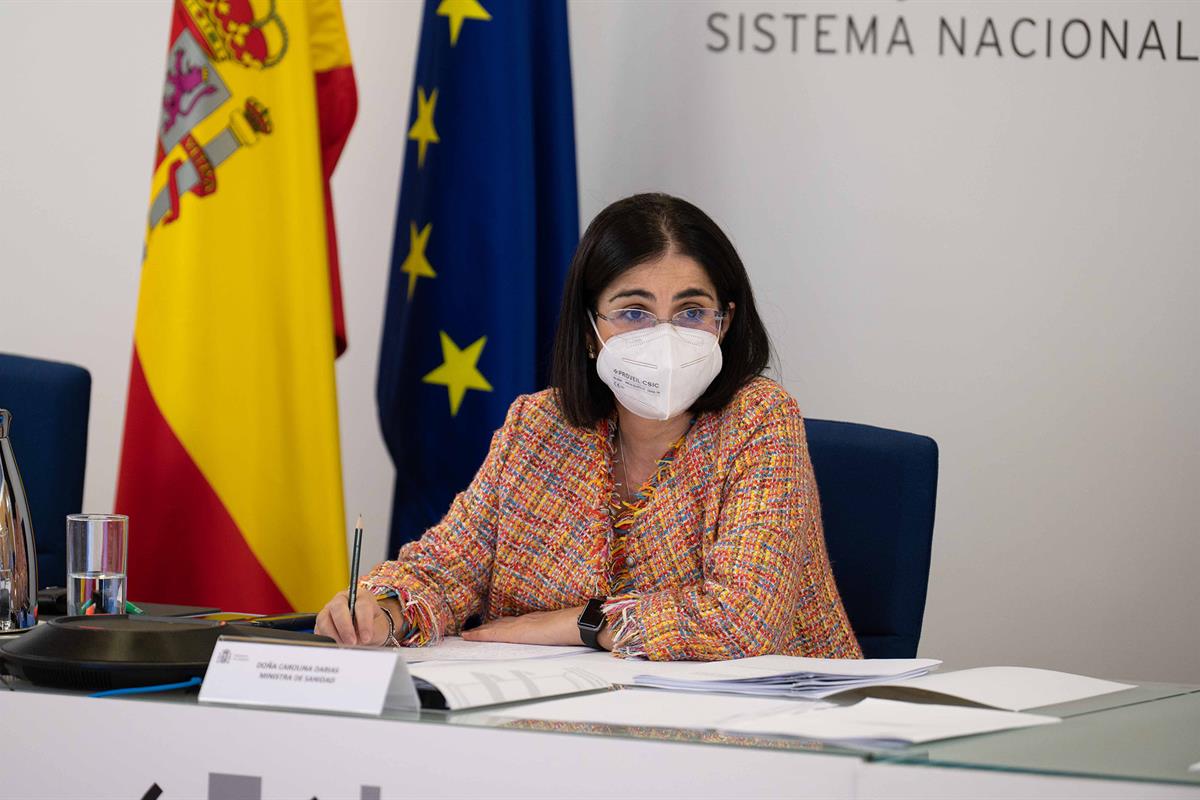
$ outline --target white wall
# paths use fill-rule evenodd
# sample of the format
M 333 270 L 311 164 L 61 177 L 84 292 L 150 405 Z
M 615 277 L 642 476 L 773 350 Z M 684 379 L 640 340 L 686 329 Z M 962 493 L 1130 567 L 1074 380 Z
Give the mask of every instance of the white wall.
M 609 3 L 574 1 L 571 6 L 581 207 L 585 221 L 609 201 L 636 190 L 661 189 L 689 196 L 729 231 L 749 267 L 780 358 L 780 376 L 811 416 L 854 420 L 927 433 L 943 448 L 938 517 L 923 652 L 960 664 L 1021 663 L 1119 677 L 1200 682 L 1200 564 L 1194 487 L 1200 482 L 1200 373 L 1193 347 L 1200 329 L 1190 309 L 1200 297 L 1195 193 L 1200 164 L 1199 64 L 1174 61 L 1176 20 L 1185 23 L 1184 54 L 1200 52 L 1200 8 L 1190 3 L 800 2 Z M 168 16 L 160 3 L 0 3 L 0 245 L 0 348 L 87 365 L 95 382 L 85 505 L 106 510 L 113 495 Z M 338 365 L 348 515 L 368 516 L 368 555 L 381 558 L 393 476 L 374 421 L 374 373 L 420 6 L 415 3 L 344 2 L 360 93 L 360 115 L 334 182 L 351 348 Z M 1171 60 L 1027 59 L 1005 57 L 937 57 L 937 16 L 968 17 L 975 40 L 987 14 L 1001 24 L 1027 13 L 1036 19 L 1128 19 L 1135 30 L 1153 15 Z M 907 18 L 914 56 L 819 55 L 813 52 L 813 16 L 838 12 L 825 44 L 844 49 L 844 15 L 877 16 L 887 34 L 899 13 Z M 710 11 L 776 14 L 774 52 L 708 52 Z M 809 13 L 794 55 L 780 14 Z
M 1139 32 L 1152 14 L 1173 60 L 1176 20 L 1185 22 L 1185 54 L 1200 52 L 1200 7 L 1192 3 L 786 3 L 576 4 L 573 9 L 582 212 L 586 219 L 611 198 L 656 187 L 691 197 L 729 229 L 748 265 L 779 353 L 783 379 L 810 416 L 854 420 L 930 434 L 942 446 L 938 514 L 923 653 L 963 663 L 1023 663 L 1116 676 L 1200 680 L 1200 561 L 1195 487 L 1200 479 L 1200 377 L 1194 343 L 1200 341 L 1197 202 L 1200 64 L 1192 62 L 1013 57 L 1002 25 L 1005 57 L 937 57 L 938 16 L 968 17 L 972 31 L 993 20 L 1127 18 Z M 776 49 L 769 53 L 708 52 L 711 11 L 775 14 Z M 844 16 L 849 10 L 863 27 L 873 13 L 888 34 L 903 13 L 915 55 L 845 55 Z M 843 53 L 815 54 L 814 17 L 823 11 L 840 13 L 823 45 Z M 782 12 L 807 13 L 794 55 Z

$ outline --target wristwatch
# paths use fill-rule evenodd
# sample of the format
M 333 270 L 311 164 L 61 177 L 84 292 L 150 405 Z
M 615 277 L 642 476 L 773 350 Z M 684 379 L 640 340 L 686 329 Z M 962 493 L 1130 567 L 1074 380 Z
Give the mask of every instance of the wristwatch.
M 606 617 L 601 610 L 603 605 L 606 601 L 602 598 L 594 598 L 589 601 L 578 618 L 577 623 L 581 639 L 584 644 L 598 650 L 605 649 L 599 644 L 598 637 L 607 622 Z

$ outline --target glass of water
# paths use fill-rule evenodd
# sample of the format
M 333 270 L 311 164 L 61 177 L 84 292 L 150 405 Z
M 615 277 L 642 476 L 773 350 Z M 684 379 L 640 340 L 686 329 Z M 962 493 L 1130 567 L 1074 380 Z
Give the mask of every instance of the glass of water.
M 125 613 L 128 517 L 124 515 L 106 514 L 75 514 L 67 516 L 67 576 L 68 598 L 67 612 L 69 616 Z

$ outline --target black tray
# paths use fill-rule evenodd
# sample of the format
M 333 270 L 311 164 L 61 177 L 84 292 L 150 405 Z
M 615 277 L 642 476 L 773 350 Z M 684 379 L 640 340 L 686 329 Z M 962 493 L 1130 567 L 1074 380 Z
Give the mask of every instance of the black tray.
M 313 642 L 332 642 L 329 638 L 312 634 L 253 626 L 245 623 L 185 618 L 119 615 L 60 617 L 0 646 L 0 666 L 8 673 L 36 684 L 61 688 L 98 690 L 180 682 L 204 675 L 214 646 L 219 636 L 237 636 Z

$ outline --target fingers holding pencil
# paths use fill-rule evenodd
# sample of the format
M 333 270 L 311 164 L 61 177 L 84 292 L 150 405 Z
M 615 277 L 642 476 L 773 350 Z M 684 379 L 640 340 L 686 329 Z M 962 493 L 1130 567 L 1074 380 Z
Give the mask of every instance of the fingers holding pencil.
M 336 643 L 348 645 L 379 646 L 386 642 L 388 627 L 386 618 L 374 596 L 366 592 L 356 605 L 354 618 L 349 615 L 348 606 L 348 593 L 344 590 L 337 593 L 321 611 L 318 615 L 315 628 L 317 634 L 331 637 Z
M 316 633 L 330 637 L 340 644 L 381 646 L 387 639 L 389 627 L 385 614 L 372 594 L 366 593 L 360 601 L 358 597 L 358 589 L 363 529 L 363 519 L 360 513 L 356 522 L 351 557 L 349 586 L 346 590 L 337 594 L 318 615 L 315 628 Z

